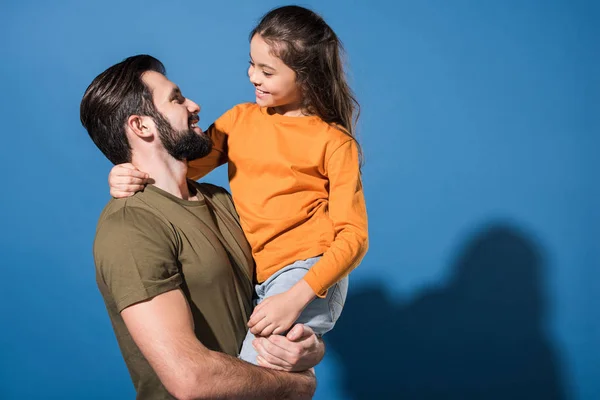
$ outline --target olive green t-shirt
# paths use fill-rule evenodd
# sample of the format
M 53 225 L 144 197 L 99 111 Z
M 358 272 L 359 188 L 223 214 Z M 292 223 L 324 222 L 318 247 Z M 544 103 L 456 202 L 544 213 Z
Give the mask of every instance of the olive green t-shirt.
M 185 201 L 151 185 L 127 199 L 111 199 L 101 214 L 97 228 L 94 249 L 97 284 L 102 295 L 123 356 L 129 371 L 139 399 L 172 399 L 132 339 L 119 313 L 125 308 L 176 288 L 181 288 L 193 314 L 196 336 L 203 345 L 210 349 L 237 356 L 246 333 L 246 324 L 251 312 L 253 264 L 250 248 L 241 229 L 236 212 L 228 192 L 216 186 L 189 181 L 190 190 L 195 191 L 199 201 Z

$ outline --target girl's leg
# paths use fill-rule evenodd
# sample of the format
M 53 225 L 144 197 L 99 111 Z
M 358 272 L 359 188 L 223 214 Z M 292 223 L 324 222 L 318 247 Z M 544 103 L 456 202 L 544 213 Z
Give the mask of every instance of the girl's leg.
M 326 298 L 315 298 L 303 311 L 296 322 L 304 324 L 310 327 L 317 335 L 322 335 L 332 329 L 341 313 L 345 302 L 348 286 L 348 277 L 345 277 L 329 289 Z M 256 286 L 256 293 L 258 297 L 257 304 L 266 298 L 274 295 L 283 293 L 288 290 L 303 278 L 310 268 L 313 265 L 318 261 L 320 257 L 314 257 L 309 259 L 298 261 L 280 270 L 263 283 Z M 252 342 L 255 337 L 249 330 L 243 343 L 240 358 L 251 363 L 256 364 L 256 359 L 257 355 L 255 350 L 252 346 Z

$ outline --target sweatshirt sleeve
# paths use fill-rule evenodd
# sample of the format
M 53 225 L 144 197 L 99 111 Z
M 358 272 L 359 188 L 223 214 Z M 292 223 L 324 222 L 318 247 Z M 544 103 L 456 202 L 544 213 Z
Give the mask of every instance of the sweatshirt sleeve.
M 220 117 L 209 127 L 205 133 L 212 140 L 212 150 L 207 156 L 194 160 L 188 161 L 188 167 L 187 178 L 194 180 L 198 180 L 216 168 L 228 162 L 228 146 L 227 142 L 229 133 L 233 124 L 235 109 L 231 109 Z
M 368 229 L 366 209 L 359 168 L 358 150 L 356 142 L 352 139 L 345 142 L 334 150 L 326 164 L 326 170 L 329 181 L 329 216 L 333 224 L 335 236 L 331 245 L 318 262 L 309 271 L 304 278 L 318 297 L 325 297 L 328 288 L 351 272 L 360 263 L 368 248 Z

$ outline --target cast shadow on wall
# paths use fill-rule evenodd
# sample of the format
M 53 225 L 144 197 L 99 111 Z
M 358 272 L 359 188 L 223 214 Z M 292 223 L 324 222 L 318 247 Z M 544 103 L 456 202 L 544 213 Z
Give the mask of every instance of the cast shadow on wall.
M 560 375 L 558 361 L 551 344 L 544 333 L 544 325 L 547 312 L 543 291 L 545 268 L 540 245 L 516 228 L 502 224 L 489 226 L 469 240 L 452 266 L 449 281 L 442 286 L 422 293 L 408 303 L 398 304 L 388 299 L 383 287 L 367 287 L 349 291 L 345 309 L 334 330 L 325 336 L 329 351 L 333 351 L 341 362 L 343 391 L 354 400 L 380 399 L 451 400 L 483 399 L 487 400 L 526 399 L 562 400 L 566 398 Z

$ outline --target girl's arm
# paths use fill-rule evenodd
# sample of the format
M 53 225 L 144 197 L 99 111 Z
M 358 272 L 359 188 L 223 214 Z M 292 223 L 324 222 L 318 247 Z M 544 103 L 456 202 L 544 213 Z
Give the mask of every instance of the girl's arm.
M 304 283 L 308 284 L 315 294 L 320 297 L 325 297 L 328 288 L 350 273 L 360 262 L 368 250 L 368 228 L 366 208 L 359 167 L 358 148 L 353 139 L 344 143 L 333 151 L 326 165 L 330 185 L 329 194 L 329 216 L 332 222 L 335 233 L 335 238 L 331 245 L 318 262 L 312 266 L 304 278 Z M 303 286 L 299 285 L 298 291 Z
M 209 127 L 207 131 L 203 133 L 209 136 L 212 141 L 212 149 L 211 153 L 204 157 L 194 160 L 188 160 L 188 167 L 187 178 L 194 180 L 197 180 L 204 176 L 216 168 L 228 161 L 227 152 L 228 152 L 227 143 L 227 135 L 222 129 L 219 129 L 222 117 Z
M 302 280 L 297 283 L 286 292 L 268 297 L 256 306 L 248 323 L 251 332 L 256 335 L 267 336 L 273 334 L 282 334 L 296 321 L 302 311 L 316 296 L 326 297 L 327 289 L 340 280 L 359 264 L 366 252 L 368 247 L 367 216 L 359 168 L 358 149 L 353 139 L 335 149 L 327 163 L 327 172 L 329 179 L 329 215 L 335 231 L 335 238 L 331 245 L 318 262 L 313 265 Z

